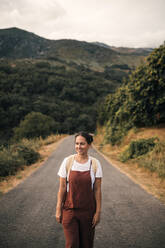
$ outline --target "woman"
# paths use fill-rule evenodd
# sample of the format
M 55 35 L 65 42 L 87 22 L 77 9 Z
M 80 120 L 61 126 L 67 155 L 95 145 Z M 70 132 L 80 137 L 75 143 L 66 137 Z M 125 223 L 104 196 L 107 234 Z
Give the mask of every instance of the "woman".
M 93 137 L 89 134 L 84 132 L 81 132 L 75 135 L 75 146 L 76 154 L 69 157 L 65 158 L 59 170 L 58 174 L 60 177 L 60 183 L 57 201 L 56 212 L 56 219 L 58 223 L 62 223 L 64 231 L 66 242 L 66 248 L 92 248 L 93 244 L 95 227 L 100 221 L 101 204 L 101 185 L 102 171 L 101 166 L 98 160 L 88 155 L 88 151 L 93 141 Z

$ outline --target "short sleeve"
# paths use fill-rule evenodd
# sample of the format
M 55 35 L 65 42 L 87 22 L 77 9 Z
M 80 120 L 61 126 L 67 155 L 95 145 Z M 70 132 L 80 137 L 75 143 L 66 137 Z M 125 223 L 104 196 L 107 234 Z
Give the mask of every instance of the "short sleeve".
M 66 172 L 66 162 L 67 158 L 65 158 L 62 163 L 60 167 L 58 172 L 58 176 L 63 177 L 61 178 L 66 178 L 67 177 Z
M 98 178 L 102 178 L 103 176 L 102 168 L 100 163 L 98 159 L 97 161 L 97 165 L 98 165 L 95 177 Z

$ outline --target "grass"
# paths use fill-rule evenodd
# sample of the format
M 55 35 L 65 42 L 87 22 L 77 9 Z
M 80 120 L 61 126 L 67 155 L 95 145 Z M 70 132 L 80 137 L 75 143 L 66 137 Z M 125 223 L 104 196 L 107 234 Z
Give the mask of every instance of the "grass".
M 132 129 L 124 139 L 120 146 L 112 146 L 109 144 L 105 144 L 104 139 L 105 132 L 105 128 L 99 127 L 96 135 L 94 140 L 94 144 L 97 149 L 104 154 L 109 161 L 116 167 L 137 183 L 142 187 L 148 192 L 152 194 L 156 197 L 162 202 L 165 203 L 165 143 L 165 126 L 158 126 L 160 127 L 148 128 Z M 128 147 L 132 140 L 148 139 L 153 137 L 157 137 L 160 141 L 156 147 L 150 152 L 146 154 L 141 156 L 137 159 L 129 159 L 126 163 L 122 163 L 119 159 L 121 153 Z M 152 169 L 151 165 L 155 167 Z
M 35 163 L 29 166 L 24 165 L 19 169 L 18 170 L 15 175 L 8 176 L 4 178 L 0 178 L 0 197 L 15 187 L 21 182 L 29 176 L 35 171 L 43 165 L 43 164 L 50 155 L 56 148 L 66 135 L 52 135 L 44 139 L 40 138 L 35 140 L 30 140 L 24 139 L 22 142 L 27 145 L 29 145 L 33 148 L 38 151 L 41 157 L 41 159 Z

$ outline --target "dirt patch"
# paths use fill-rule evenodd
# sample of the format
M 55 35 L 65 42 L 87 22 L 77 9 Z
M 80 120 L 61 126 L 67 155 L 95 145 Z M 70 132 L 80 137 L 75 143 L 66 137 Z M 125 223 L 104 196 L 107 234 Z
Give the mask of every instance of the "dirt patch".
M 42 146 L 39 152 L 41 156 L 41 160 L 36 163 L 32 165 L 28 166 L 23 166 L 23 168 L 19 169 L 15 175 L 6 177 L 5 180 L 1 181 L 0 184 L 0 196 L 1 196 L 9 191 L 15 187 L 29 176 L 35 171 L 39 168 L 40 168 L 50 155 L 58 146 L 63 140 L 65 137 L 66 136 L 61 136 L 57 141 L 57 142 L 50 144 Z

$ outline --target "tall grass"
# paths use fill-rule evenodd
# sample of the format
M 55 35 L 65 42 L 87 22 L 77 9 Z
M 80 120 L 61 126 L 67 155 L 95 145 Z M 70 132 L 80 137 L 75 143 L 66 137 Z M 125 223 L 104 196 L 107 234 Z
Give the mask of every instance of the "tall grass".
M 23 168 L 24 165 L 30 165 L 34 163 L 40 159 L 40 155 L 39 150 L 42 146 L 50 144 L 55 142 L 59 140 L 61 137 L 60 135 L 51 135 L 44 139 L 43 138 L 29 139 L 23 139 L 16 143 L 13 143 L 7 146 L 0 145 L 0 178 L 2 179 L 7 176 L 12 175 L 16 173 L 18 169 Z
M 149 139 L 143 139 L 135 140 L 131 141 L 129 145 L 120 155 L 120 160 L 123 162 L 125 162 L 130 159 L 136 158 L 142 155 L 147 153 L 152 150 L 153 150 L 154 146 L 156 145 L 155 140 L 158 138 L 151 138 Z
M 165 127 L 163 124 L 162 126 L 145 128 L 139 128 L 130 130 L 128 134 L 124 138 L 120 145 L 112 146 L 108 145 L 104 142 L 106 133 L 105 131 L 105 127 L 98 127 L 96 135 L 94 140 L 96 146 L 105 154 L 109 156 L 115 160 L 119 160 L 125 163 L 129 163 L 129 165 L 136 163 L 139 167 L 143 167 L 152 172 L 156 172 L 159 177 L 165 179 Z
M 165 178 L 165 142 L 158 142 L 155 146 L 153 150 L 147 154 L 140 157 L 136 159 L 137 162 L 140 167 L 144 167 L 148 169 L 152 172 L 156 172 L 161 178 Z

